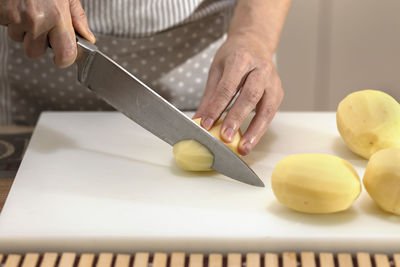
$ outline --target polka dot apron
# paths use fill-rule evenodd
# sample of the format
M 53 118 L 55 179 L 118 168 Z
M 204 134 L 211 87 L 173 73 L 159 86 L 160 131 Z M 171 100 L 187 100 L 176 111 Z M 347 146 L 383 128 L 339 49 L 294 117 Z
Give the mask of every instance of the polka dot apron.
M 196 110 L 204 91 L 210 64 L 216 51 L 223 42 L 229 19 L 225 13 L 220 13 L 215 15 L 203 18 L 199 21 L 187 23 L 159 33 L 145 37 L 137 38 L 127 38 L 96 34 L 98 48 L 145 83 L 178 108 L 182 110 Z M 23 51 L 23 44 L 16 43 L 8 39 L 6 44 L 0 45 L 0 56 L 3 50 L 3 55 L 1 59 L 6 61 L 6 65 L 0 70 L 0 124 L 35 125 L 41 111 L 48 110 L 112 110 L 112 108 L 89 90 L 80 85 L 77 79 L 76 65 L 63 69 L 57 69 L 53 63 L 53 55 L 50 48 L 42 59 L 32 60 L 25 57 Z M 0 34 L 6 35 L 6 29 L 2 28 Z M 8 51 L 4 56 L 4 50 Z

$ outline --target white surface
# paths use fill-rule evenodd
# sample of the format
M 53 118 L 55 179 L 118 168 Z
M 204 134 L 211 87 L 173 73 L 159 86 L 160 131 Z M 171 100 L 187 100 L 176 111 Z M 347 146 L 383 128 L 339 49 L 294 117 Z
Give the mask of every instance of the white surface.
M 350 161 L 362 177 L 366 161 L 352 154 L 343 144 L 336 130 L 334 113 L 279 113 L 262 141 L 246 160 L 266 184 L 267 188 L 258 188 L 237 182 L 215 173 L 201 175 L 182 171 L 174 164 L 171 147 L 150 134 L 118 113 L 45 113 L 41 117 L 0 218 L 0 250 L 4 252 L 13 251 L 137 251 L 141 250 L 158 251 L 271 251 L 293 250 L 336 251 L 395 251 L 400 245 L 400 218 L 380 212 L 364 190 L 351 209 L 345 212 L 329 215 L 306 215 L 292 211 L 281 205 L 273 198 L 269 178 L 276 163 L 287 155 L 297 153 L 328 153 L 340 156 Z

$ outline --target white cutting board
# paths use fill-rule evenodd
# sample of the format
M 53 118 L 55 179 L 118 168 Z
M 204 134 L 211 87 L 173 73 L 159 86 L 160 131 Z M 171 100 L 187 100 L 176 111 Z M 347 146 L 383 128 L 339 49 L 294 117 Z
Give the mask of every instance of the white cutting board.
M 400 218 L 380 211 L 364 190 L 351 209 L 341 213 L 329 215 L 307 215 L 294 212 L 279 204 L 275 199 L 270 188 L 270 176 L 276 163 L 285 156 L 296 153 L 326 153 L 338 155 L 350 161 L 362 177 L 367 162 L 351 153 L 345 146 L 337 133 L 334 113 L 278 113 L 268 132 L 250 156 L 245 159 L 266 184 L 265 188 L 254 187 L 237 182 L 215 173 L 199 174 L 182 171 L 174 163 L 170 146 L 153 136 L 119 113 L 82 113 L 60 112 L 43 114 L 37 126 L 0 218 L 0 251 L 7 252 L 30 251 L 126 251 L 185 251 L 196 252 L 260 251 L 349 251 L 394 252 L 400 248 Z

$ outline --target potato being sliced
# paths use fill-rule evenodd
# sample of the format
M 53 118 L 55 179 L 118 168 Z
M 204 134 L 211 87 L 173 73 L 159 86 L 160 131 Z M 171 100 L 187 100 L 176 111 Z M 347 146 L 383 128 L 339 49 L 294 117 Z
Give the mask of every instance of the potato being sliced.
M 192 171 L 207 171 L 211 170 L 211 167 L 213 163 L 213 154 L 204 146 L 196 140 L 182 140 L 173 146 L 173 154 L 176 162 L 182 169 Z
M 210 150 L 195 140 L 183 140 L 173 145 L 173 153 L 175 160 L 180 167 L 185 170 L 192 171 L 210 171 L 213 163 L 214 157 Z M 234 140 L 230 143 L 224 143 L 235 153 L 239 156 L 238 147 L 241 136 L 240 129 L 237 134 L 234 136 Z M 209 131 L 213 136 L 222 141 L 220 133 L 222 122 L 221 118 Z M 200 124 L 200 118 L 194 119 L 197 124 Z

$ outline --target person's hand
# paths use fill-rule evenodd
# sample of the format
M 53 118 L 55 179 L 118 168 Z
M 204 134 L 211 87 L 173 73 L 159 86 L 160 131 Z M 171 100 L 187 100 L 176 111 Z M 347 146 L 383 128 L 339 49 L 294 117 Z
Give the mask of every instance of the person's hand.
M 226 142 L 231 142 L 233 137 L 243 122 L 254 108 L 256 113 L 249 126 L 240 141 L 239 146 L 239 153 L 246 156 L 254 147 L 265 132 L 278 109 L 283 98 L 283 90 L 281 86 L 281 81 L 276 71 L 275 66 L 272 60 L 273 55 L 270 54 L 264 44 L 250 36 L 239 36 L 229 36 L 226 41 L 217 52 L 211 65 L 205 92 L 194 118 L 201 118 L 201 125 L 207 130 L 211 128 L 232 101 L 239 91 L 238 97 L 229 110 L 222 124 L 221 131 L 221 137 Z
M 57 67 L 67 67 L 73 63 L 77 55 L 77 51 L 75 34 L 75 30 L 86 39 L 95 43 L 95 37 L 88 27 L 87 18 L 79 0 L 0 0 L 0 24 L 8 27 L 8 34 L 11 39 L 15 41 L 24 43 L 25 54 L 30 58 L 38 58 L 44 54 L 49 43 L 53 50 L 55 55 L 54 61 Z

